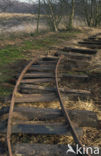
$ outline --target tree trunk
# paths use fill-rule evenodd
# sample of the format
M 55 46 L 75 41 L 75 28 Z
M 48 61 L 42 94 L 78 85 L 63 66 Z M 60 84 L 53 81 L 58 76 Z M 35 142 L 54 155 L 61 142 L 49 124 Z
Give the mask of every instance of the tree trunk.
M 38 4 L 39 4 L 38 10 L 38 14 L 37 23 L 37 33 L 39 33 L 39 28 L 40 16 L 40 4 L 41 4 L 40 0 L 39 0 Z
M 72 10 L 69 21 L 69 28 L 72 29 L 73 27 L 74 16 L 74 12 L 75 8 L 74 10 L 75 4 L 75 0 L 72 0 Z
M 52 24 L 53 22 L 53 28 L 56 33 L 58 30 L 55 17 L 54 13 L 51 2 L 52 1 L 48 0 L 48 2 L 51 14 L 51 17 L 53 21 Z

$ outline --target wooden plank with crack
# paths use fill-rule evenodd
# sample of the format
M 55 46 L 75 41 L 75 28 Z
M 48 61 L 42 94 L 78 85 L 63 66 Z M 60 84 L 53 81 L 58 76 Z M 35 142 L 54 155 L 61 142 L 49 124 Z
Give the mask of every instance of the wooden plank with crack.
M 52 124 L 45 123 L 43 122 L 42 124 L 28 123 L 20 122 L 19 124 L 18 121 L 16 125 L 16 123 L 12 124 L 12 134 L 22 133 L 25 134 L 41 135 L 64 135 L 71 136 L 71 132 L 69 126 L 61 123 L 50 123 Z M 6 133 L 7 123 L 8 122 L 2 122 L 2 125 L 0 122 L 0 133 Z M 76 130 L 79 136 L 82 136 L 83 134 L 82 128 L 75 127 Z
M 21 93 L 21 96 L 15 97 L 15 102 L 18 103 L 25 103 L 23 102 L 28 103 L 41 102 L 47 102 L 56 101 L 57 99 L 57 95 L 53 93 L 51 94 L 52 93 L 48 94 L 41 94 L 43 95 L 39 94 L 24 94 L 22 95 Z
M 46 108 L 42 108 L 26 107 L 22 107 L 18 106 L 20 107 L 15 107 L 14 110 L 13 116 L 13 120 L 26 121 L 30 121 L 35 119 L 36 120 L 42 121 L 44 120 L 46 121 L 55 119 L 59 119 L 61 118 L 62 120 L 63 116 L 62 111 L 58 109 Z M 98 127 L 98 123 L 99 123 L 97 116 L 98 115 L 94 112 L 85 110 L 69 110 L 69 111 L 67 110 L 69 114 L 71 119 L 75 124 L 75 122 L 79 125 L 77 126 L 84 127 Z M 1 111 L 0 109 L 0 116 L 1 120 L 6 120 L 8 117 L 9 107 L 5 107 L 4 109 L 3 107 Z

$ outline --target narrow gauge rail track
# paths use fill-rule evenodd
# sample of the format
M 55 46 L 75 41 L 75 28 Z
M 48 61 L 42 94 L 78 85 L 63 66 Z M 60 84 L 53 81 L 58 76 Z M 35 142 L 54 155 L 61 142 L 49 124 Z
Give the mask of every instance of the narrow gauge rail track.
M 97 34 L 92 36 L 87 39 L 84 39 L 84 41 L 78 43 L 82 46 L 83 46 L 93 49 L 101 49 L 101 33 L 99 33 Z
M 59 74 L 59 68 L 61 63 L 65 56 L 61 56 L 61 53 L 68 56 L 68 62 L 73 64 L 81 62 L 85 67 L 90 59 L 91 61 L 92 55 L 96 55 L 97 51 L 95 50 L 89 50 L 70 48 L 65 47 L 62 51 L 58 52 L 58 57 L 52 56 L 37 57 L 26 66 L 20 75 L 18 79 L 13 92 L 12 97 L 10 108 L 3 109 L 3 112 L 8 113 L 9 110 L 9 114 L 7 132 L 7 139 L 9 154 L 9 156 L 12 156 L 16 154 L 19 155 L 21 154 L 27 156 L 41 156 L 48 155 L 46 156 L 54 155 L 54 153 L 58 155 L 67 156 L 73 156 L 77 154 L 66 154 L 68 146 L 64 145 L 60 145 L 38 144 L 29 144 L 27 143 L 14 145 L 14 149 L 12 143 L 12 134 L 18 135 L 19 133 L 23 134 L 40 135 L 72 135 L 76 144 L 77 144 L 81 147 L 83 146 L 79 138 L 80 135 L 82 135 L 82 131 L 81 127 L 85 126 L 98 127 L 98 120 L 96 115 L 94 112 L 86 111 L 69 111 L 65 109 L 61 94 L 61 92 L 69 95 L 74 94 L 80 96 L 86 96 L 90 95 L 90 92 L 86 90 L 67 89 L 59 88 L 59 82 L 62 77 L 69 79 L 82 79 L 87 80 L 89 75 L 83 74 L 82 75 L 76 74 L 70 74 L 65 73 Z M 59 101 L 62 110 L 50 108 L 38 108 L 34 107 L 34 103 L 43 102 L 49 102 L 57 100 Z M 72 114 L 75 118 L 75 113 L 78 114 L 81 121 L 80 127 L 76 127 L 74 125 L 71 120 Z M 1 123 L 0 128 L 0 133 L 5 133 L 7 128 L 2 128 Z M 66 122 L 61 124 L 59 119 L 61 116 L 64 117 Z M 58 118 L 58 123 L 49 122 Z M 80 69 L 76 69 L 77 73 L 81 72 Z M 42 151 L 47 152 L 44 154 L 42 154 Z M 2 115 L 2 110 L 0 111 L 1 115 Z M 91 154 L 84 154 L 89 156 Z M 48 82 L 48 86 L 43 84 L 47 84 Z M 41 152 L 38 152 L 40 148 Z M 45 123 L 46 119 L 48 122 Z M 38 122 L 36 125 L 36 120 Z M 95 36 L 94 39 L 95 41 Z
M 64 114 L 68 125 L 70 129 L 74 139 L 76 143 L 77 144 L 81 147 L 83 147 L 83 146 L 80 141 L 77 133 L 73 125 L 68 113 L 65 108 L 63 104 L 61 96 L 58 85 L 58 74 L 57 76 L 58 71 L 58 67 L 60 63 L 63 56 L 60 56 L 59 61 L 58 59 L 53 57 L 48 58 L 36 58 L 28 64 L 22 72 L 20 76 L 19 77 L 13 92 L 10 108 L 9 113 L 8 123 L 7 134 L 7 139 L 9 154 L 9 156 L 13 156 L 11 142 L 11 136 L 12 132 L 15 129 L 16 133 L 20 133 L 22 128 L 24 131 L 22 132 L 29 133 L 34 132 L 33 126 L 28 128 L 27 127 L 26 123 L 25 125 L 21 124 L 17 125 L 17 128 L 14 124 L 15 128 L 12 125 L 13 125 L 13 120 L 12 122 L 14 109 L 16 102 L 35 102 L 34 95 L 25 95 L 21 97 L 16 98 L 17 91 L 19 90 L 18 88 L 22 80 L 23 83 L 25 79 L 23 78 L 27 76 L 31 78 L 32 77 L 39 77 L 43 78 L 40 80 L 43 80 L 49 78 L 54 78 L 52 79 L 56 80 L 56 92 L 58 96 L 58 100 L 59 99 L 63 114 Z M 25 73 L 32 68 L 35 70 L 36 63 L 40 60 L 39 64 L 46 64 L 56 64 L 53 66 L 57 69 L 55 69 L 55 74 L 53 73 L 52 72 L 50 76 L 49 72 L 48 75 L 46 71 L 46 73 L 40 73 L 40 72 L 35 74 L 34 72 L 32 75 Z M 32 81 L 28 81 L 28 79 L 25 80 L 30 83 Z M 36 79 L 29 79 L 33 81 Z M 50 61 L 45 61 L 45 59 L 48 60 Z M 25 131 L 23 128 L 23 127 L 25 127 Z M 90 154 L 86 154 L 89 156 L 90 156 Z M 47 65 L 46 69 L 49 66 Z M 12 126 L 13 128 L 13 130 L 12 130 Z M 47 94 L 46 97 L 47 99 Z M 51 88 L 50 90 L 52 90 Z M 48 92 L 48 89 L 47 90 Z

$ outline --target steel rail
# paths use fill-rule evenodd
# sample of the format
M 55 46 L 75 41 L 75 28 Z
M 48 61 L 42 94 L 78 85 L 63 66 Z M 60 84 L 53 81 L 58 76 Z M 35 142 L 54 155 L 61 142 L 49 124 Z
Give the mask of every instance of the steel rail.
M 11 132 L 12 124 L 11 126 L 12 121 L 13 113 L 15 102 L 15 95 L 17 91 L 18 87 L 20 83 L 23 78 L 23 77 L 26 72 L 31 66 L 33 63 L 37 61 L 39 57 L 34 58 L 29 64 L 28 62 L 28 64 L 23 70 L 20 75 L 16 83 L 15 87 L 13 91 L 11 102 L 10 107 L 8 119 L 7 132 L 7 140 L 8 150 L 9 156 L 13 156 L 11 144 Z
M 59 91 L 58 76 L 58 71 L 59 65 L 61 61 L 64 57 L 63 55 L 61 56 L 60 57 L 57 63 L 55 71 L 56 86 L 57 91 L 60 104 L 62 111 L 65 117 L 66 121 L 70 128 L 72 135 L 74 139 L 75 143 L 79 145 L 79 147 L 83 148 L 83 146 L 80 140 L 79 139 L 75 129 L 73 125 L 69 115 L 66 109 L 65 110 L 65 106 L 64 106 L 60 91 Z M 85 154 L 85 156 L 91 156 L 91 154 Z M 82 154 L 79 155 L 82 156 Z

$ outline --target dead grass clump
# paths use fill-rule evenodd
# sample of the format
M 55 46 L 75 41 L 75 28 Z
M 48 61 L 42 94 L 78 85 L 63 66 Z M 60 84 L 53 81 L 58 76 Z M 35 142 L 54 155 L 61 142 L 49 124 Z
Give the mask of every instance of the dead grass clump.
M 71 108 L 71 110 L 75 109 L 82 110 L 95 111 L 96 109 L 96 108 L 92 100 L 83 101 L 79 99 L 77 100 L 79 101 L 71 101 L 67 98 L 68 99 L 64 101 L 65 107 L 70 110 Z
M 83 144 L 91 146 L 95 147 L 93 146 L 97 147 L 101 147 L 101 130 L 99 130 L 95 128 L 91 128 L 85 127 L 84 129 L 83 127 L 84 134 L 81 140 L 82 140 Z
M 7 19 L 15 17 L 36 17 L 38 15 L 34 14 L 26 13 L 28 14 L 24 13 L 0 13 L 0 18 L 4 18 Z M 42 15 L 41 13 L 41 17 L 45 17 L 47 15 Z
M 94 128 L 84 127 L 83 130 L 83 136 L 81 138 L 81 142 L 85 145 L 90 146 L 101 147 L 101 130 L 97 129 L 99 128 Z M 81 101 L 80 98 L 77 102 L 71 101 L 69 101 L 69 98 L 66 102 L 65 100 L 65 108 L 69 109 L 70 110 L 76 109 L 77 111 L 77 109 L 80 110 L 85 110 L 92 111 L 96 112 L 98 120 L 101 120 L 101 109 L 100 111 L 99 107 L 96 106 L 92 100 L 88 101 Z
M 92 72 L 95 73 L 101 73 L 101 50 L 99 50 L 96 55 L 97 56 L 93 57 L 92 61 L 90 63 L 90 69 L 91 67 L 90 71 L 92 74 Z
M 60 105 L 59 101 L 55 100 L 57 101 L 51 102 L 43 102 L 31 103 L 27 103 L 27 106 L 37 108 L 47 108 L 60 109 L 61 108 Z M 23 104 L 21 105 L 26 107 L 26 103 L 21 103 Z
M 26 14 L 20 13 L 0 13 L 0 18 L 11 19 L 9 18 L 20 17 L 18 18 L 23 17 L 35 17 L 37 15 L 32 14 L 34 15 L 30 14 Z

